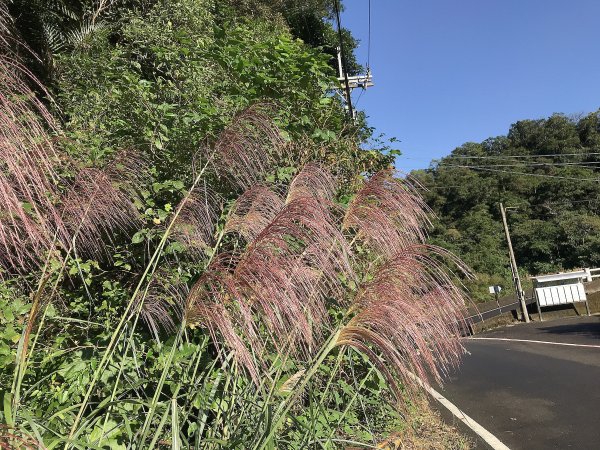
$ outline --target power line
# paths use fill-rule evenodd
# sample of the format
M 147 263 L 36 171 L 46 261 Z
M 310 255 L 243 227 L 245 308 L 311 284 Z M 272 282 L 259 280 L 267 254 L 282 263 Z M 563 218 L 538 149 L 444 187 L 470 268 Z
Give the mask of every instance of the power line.
M 494 156 L 482 156 L 460 155 L 450 155 L 445 158 L 478 159 L 494 159 L 517 158 L 535 158 L 554 157 L 575 156 L 579 156 L 584 157 L 589 156 L 600 155 L 600 152 L 590 152 L 588 153 L 579 153 L 547 154 L 521 155 L 503 155 L 505 154 Z
M 371 0 L 368 0 L 368 22 L 367 45 L 367 60 L 366 65 L 367 77 L 369 77 L 370 71 L 370 63 L 371 41 Z M 366 83 L 362 89 L 354 103 L 354 107 L 357 108 L 359 103 L 362 96 L 366 90 Z
M 566 206 L 574 204 L 589 203 L 600 202 L 600 198 L 596 198 L 592 199 L 585 199 L 569 201 L 548 201 L 530 202 L 526 203 L 528 204 L 521 203 L 517 205 L 520 208 L 527 208 L 525 207 L 534 208 L 542 207 L 559 206 Z
M 549 178 L 561 179 L 579 181 L 593 181 L 597 182 L 600 181 L 600 178 L 589 178 L 569 177 L 554 175 L 539 174 L 533 173 L 520 172 L 498 169 L 494 169 L 487 167 L 476 166 L 458 165 L 446 165 L 446 167 L 464 168 L 469 169 L 477 170 L 510 174 L 525 176 Z
M 559 202 L 552 202 L 554 201 L 546 202 L 541 202 L 538 204 L 534 204 L 532 203 L 528 206 L 552 206 L 567 205 L 582 203 L 600 203 L 600 198 L 594 198 L 596 199 L 575 200 L 571 201 Z M 445 190 L 457 188 L 466 188 L 470 187 L 464 184 L 462 185 L 439 185 L 431 186 L 423 185 L 417 186 L 417 188 L 427 192 L 428 191 L 430 192 L 436 190 Z
M 366 89 L 362 88 L 360 92 L 358 96 L 358 97 L 354 103 L 355 108 L 357 108 L 361 98 Z
M 423 157 L 418 157 L 401 155 L 397 158 L 401 159 L 419 161 L 430 161 L 431 163 L 438 162 L 438 164 L 443 164 L 447 161 L 462 159 L 488 160 L 492 160 L 492 162 L 516 162 L 515 159 L 528 158 L 556 157 L 577 156 L 584 158 L 590 156 L 595 156 L 600 155 L 600 152 L 592 152 L 588 153 L 579 153 L 557 154 L 533 155 L 508 155 L 486 156 L 454 155 L 449 155 L 445 157 L 434 159 Z M 579 162 L 576 164 L 593 164 L 600 163 L 600 161 L 591 161 L 585 162 Z
M 580 162 L 546 162 L 542 163 L 534 162 L 527 162 L 523 162 L 514 164 L 492 164 L 486 165 L 480 164 L 472 167 L 540 167 L 546 166 L 550 167 L 561 166 L 578 167 L 582 167 L 586 168 L 595 166 L 596 165 L 600 165 L 600 161 Z M 443 167 L 449 165 L 445 161 L 441 161 L 438 165 L 438 167 Z
M 553 202 L 553 201 L 541 203 L 535 206 L 555 206 L 568 205 L 582 203 L 587 203 L 600 202 L 600 198 L 595 198 L 597 199 L 590 199 L 578 200 L 559 202 Z
M 509 155 L 487 156 L 454 155 L 449 155 L 444 157 L 438 158 L 420 157 L 401 155 L 398 158 L 402 159 L 420 161 L 426 160 L 427 161 L 439 161 L 455 159 L 485 159 L 500 160 L 513 161 L 509 158 L 527 158 L 550 157 L 577 156 L 585 157 L 589 156 L 600 155 L 600 152 L 593 152 L 589 153 L 580 153 L 558 154 L 536 155 Z
M 371 72 L 370 71 L 370 61 L 371 39 L 371 0 L 369 0 L 368 3 L 368 30 L 367 51 L 367 73 Z

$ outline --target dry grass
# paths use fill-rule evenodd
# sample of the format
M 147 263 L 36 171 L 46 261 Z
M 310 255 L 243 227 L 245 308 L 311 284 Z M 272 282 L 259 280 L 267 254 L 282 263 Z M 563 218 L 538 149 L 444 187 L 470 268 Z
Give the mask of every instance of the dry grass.
M 466 450 L 474 448 L 474 444 L 470 438 L 462 434 L 454 427 L 444 422 L 438 412 L 432 409 L 426 401 L 422 399 L 416 402 L 412 410 L 407 414 L 405 427 L 401 430 L 394 433 L 377 446 L 384 450 Z
M 0 450 L 42 450 L 44 447 L 40 445 L 32 438 L 22 433 L 17 429 L 0 424 Z

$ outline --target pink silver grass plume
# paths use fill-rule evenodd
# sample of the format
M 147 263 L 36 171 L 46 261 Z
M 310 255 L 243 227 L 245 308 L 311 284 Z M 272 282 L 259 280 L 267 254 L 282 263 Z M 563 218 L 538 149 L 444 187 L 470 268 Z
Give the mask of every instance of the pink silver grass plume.
M 211 265 L 192 291 L 190 302 L 194 316 L 215 333 L 221 335 L 227 346 L 233 349 L 240 363 L 255 375 L 259 371 L 249 353 L 248 347 L 244 350 L 241 345 L 249 345 L 256 356 L 261 356 L 260 348 L 266 344 L 258 345 L 258 329 L 265 329 L 269 336 L 268 342 L 280 353 L 302 355 L 310 354 L 315 348 L 321 334 L 323 325 L 328 322 L 326 302 L 329 296 L 339 294 L 342 290 L 342 278 L 353 279 L 354 275 L 350 261 L 350 251 L 328 206 L 314 197 L 302 197 L 289 202 L 263 231 L 251 243 L 241 257 L 234 259 L 231 267 L 224 271 L 222 262 Z M 229 311 L 227 320 L 223 319 L 214 324 L 205 316 L 208 312 L 214 314 L 217 308 L 222 314 L 222 306 Z
M 75 236 L 81 251 L 97 254 L 104 248 L 100 238 L 111 238 L 112 232 L 127 228 L 138 215 L 130 199 L 132 192 L 131 186 L 138 184 L 143 173 L 143 160 L 132 152 L 122 152 L 103 170 L 91 168 L 80 170 L 71 186 L 66 178 L 60 175 L 70 162 L 57 151 L 50 135 L 60 131 L 49 111 L 30 88 L 31 83 L 45 93 L 43 86 L 16 60 L 0 55 L 0 246 L 3 250 L 0 264 L 5 270 L 17 272 L 37 267 L 48 252 L 58 247 L 69 248 Z M 61 191 L 67 187 L 67 194 Z
M 258 183 L 262 182 L 273 167 L 276 156 L 280 156 L 284 145 L 284 141 L 280 132 L 269 115 L 272 109 L 269 104 L 256 104 L 244 110 L 235 116 L 230 124 L 221 134 L 215 146 L 215 150 L 219 160 L 219 166 L 226 171 L 235 184 L 244 189 L 248 189 Z
M 218 220 L 221 203 L 217 195 L 210 190 L 204 185 L 200 190 L 190 193 L 173 227 L 172 238 L 181 243 L 192 256 L 199 258 L 207 254 L 207 251 L 213 246 L 215 226 Z
M 45 447 L 32 438 L 12 427 L 0 424 L 0 450 L 43 450 Z
M 342 234 L 331 205 L 323 197 L 332 190 L 301 188 L 302 183 L 298 182 L 288 203 L 264 226 L 264 213 L 261 208 L 261 224 L 251 231 L 255 237 L 241 255 L 222 254 L 209 267 L 192 289 L 188 302 L 188 320 L 209 329 L 221 353 L 226 349 L 232 350 L 237 361 L 248 370 L 254 380 L 258 380 L 266 349 L 282 354 L 307 358 L 323 340 L 323 331 L 329 322 L 328 307 L 332 301 L 343 307 L 349 307 L 350 319 L 339 331 L 336 345 L 352 347 L 366 355 L 388 379 L 399 396 L 398 380 L 413 390 L 420 387 L 413 377 L 441 379 L 448 369 L 457 364 L 463 350 L 459 340 L 465 308 L 465 295 L 454 284 L 454 274 L 447 264 L 454 265 L 458 271 L 468 275 L 468 270 L 459 260 L 443 249 L 423 244 L 425 237 L 423 229 L 428 223 L 425 205 L 408 183 L 394 179 L 391 170 L 375 175 L 367 181 L 350 206 L 343 225 L 355 231 L 386 257 L 370 280 L 361 285 L 352 302 L 348 301 L 348 282 L 357 280 L 349 247 Z M 257 188 L 244 199 L 251 205 L 262 188 Z M 310 180 L 320 170 L 311 166 L 303 176 Z M 392 241 L 388 250 L 381 235 Z
M 396 380 L 400 379 L 409 388 L 417 389 L 416 376 L 427 382 L 431 375 L 437 382 L 448 369 L 457 365 L 463 352 L 460 340 L 460 326 L 465 310 L 465 295 L 455 285 L 445 266 L 447 260 L 461 271 L 468 274 L 466 267 L 448 252 L 443 249 L 423 244 L 416 244 L 406 248 L 385 262 L 375 274 L 372 280 L 362 285 L 351 307 L 355 314 L 340 333 L 337 344 L 353 347 L 367 356 L 380 369 L 396 392 L 400 393 Z
M 36 220 L 36 216 L 41 213 L 36 209 L 33 215 L 25 204 L 19 192 L 13 187 L 12 180 L 0 170 L 0 268 L 9 271 L 21 271 L 30 269 L 40 260 L 51 245 L 50 237 Z M 34 204 L 27 202 L 28 206 Z
M 160 339 L 160 331 L 162 330 L 168 333 L 172 333 L 176 331 L 178 323 L 183 319 L 186 309 L 186 303 L 189 291 L 186 285 L 182 283 L 173 281 L 159 274 L 153 278 L 153 279 L 146 293 L 140 292 L 136 300 L 133 311 L 140 310 L 140 315 L 151 333 L 157 341 Z
M 10 31 L 12 23 L 12 18 L 9 13 L 7 0 L 0 0 L 0 51 L 7 51 L 10 46 Z
M 429 216 L 430 210 L 409 180 L 402 180 L 394 177 L 394 170 L 386 170 L 377 173 L 367 180 L 351 202 L 346 213 L 343 228 L 357 231 L 359 238 L 367 242 L 373 250 L 387 258 L 391 257 L 404 248 L 417 242 L 425 242 L 427 236 L 425 230 L 430 225 Z
M 331 173 L 320 165 L 314 162 L 310 162 L 305 164 L 301 171 L 295 176 L 290 185 L 286 201 L 289 202 L 300 197 L 308 197 L 312 196 L 323 199 L 329 202 L 333 201 L 337 186 L 334 178 Z
M 255 382 L 259 382 L 258 365 L 252 353 L 262 354 L 264 348 L 255 326 L 255 320 L 252 316 L 251 305 L 244 301 L 237 301 L 244 298 L 240 286 L 233 274 L 233 270 L 239 261 L 239 255 L 225 253 L 218 256 L 193 286 L 187 299 L 186 320 L 191 327 L 202 327 L 208 329 L 218 350 L 219 355 L 223 356 L 226 350 L 232 351 L 236 361 L 246 368 Z
M 0 259 L 0 264 L 4 269 L 20 271 L 29 269 L 39 263 L 50 246 L 54 236 L 60 229 L 60 216 L 54 204 L 58 195 L 57 187 L 59 179 L 56 169 L 60 163 L 49 134 L 56 131 L 57 127 L 51 115 L 44 105 L 35 95 L 28 83 L 34 84 L 43 90 L 40 84 L 20 63 L 0 54 L 0 247 L 6 250 Z
M 241 235 L 247 242 L 251 242 L 255 238 L 264 230 L 284 206 L 284 201 L 278 194 L 266 186 L 260 185 L 256 185 L 243 193 L 235 202 L 230 213 L 225 225 L 225 233 L 235 232 Z
M 286 205 L 282 210 L 248 248 L 236 271 L 241 270 L 246 264 L 251 271 L 253 257 L 263 261 L 277 256 L 277 263 L 287 267 L 287 277 L 292 280 L 291 291 L 302 301 L 308 301 L 310 296 L 319 296 L 324 301 L 325 297 L 341 293 L 343 280 L 354 280 L 355 276 L 352 266 L 352 256 L 347 242 L 341 233 L 331 205 L 315 197 L 299 197 Z M 313 314 L 314 321 L 319 315 Z
M 62 216 L 65 224 L 66 232 L 62 237 L 64 240 L 63 244 L 67 249 L 74 243 L 77 251 L 81 254 L 93 255 L 98 258 L 107 257 L 106 241 L 112 242 L 114 233 L 125 232 L 140 223 L 141 218 L 133 202 L 134 188 L 143 178 L 145 172 L 143 159 L 132 152 L 125 152 L 120 154 L 103 169 L 93 168 L 85 168 L 80 170 L 70 188 L 62 200 Z

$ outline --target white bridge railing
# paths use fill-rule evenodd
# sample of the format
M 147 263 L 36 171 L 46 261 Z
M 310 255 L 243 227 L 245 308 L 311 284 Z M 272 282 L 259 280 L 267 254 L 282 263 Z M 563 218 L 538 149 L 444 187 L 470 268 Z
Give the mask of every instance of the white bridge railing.
M 600 268 L 588 269 L 590 268 L 586 269 L 585 269 L 588 274 L 587 281 L 591 281 L 596 278 L 600 278 Z

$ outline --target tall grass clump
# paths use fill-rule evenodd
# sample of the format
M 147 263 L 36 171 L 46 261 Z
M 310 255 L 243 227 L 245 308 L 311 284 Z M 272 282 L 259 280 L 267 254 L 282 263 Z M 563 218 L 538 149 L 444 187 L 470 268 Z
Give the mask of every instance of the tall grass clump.
M 298 158 L 273 121 L 274 105 L 256 104 L 237 113 L 215 141 L 193 157 L 194 164 L 177 168 L 190 180 L 182 189 L 173 191 L 164 215 L 149 220 L 148 190 L 158 187 L 143 151 L 119 151 L 97 164 L 83 163 L 65 151 L 62 129 L 34 90 L 45 93 L 36 79 L 5 51 L 0 64 L 0 274 L 31 299 L 16 344 L 11 386 L 3 386 L 5 428 L 0 429 L 0 446 L 39 448 L 240 448 L 334 448 L 352 445 L 375 446 L 374 441 L 400 422 L 421 389 L 414 377 L 440 382 L 447 371 L 458 364 L 462 351 L 459 339 L 465 297 L 455 280 L 469 271 L 447 251 L 426 244 L 429 211 L 409 180 L 397 177 L 392 169 L 365 175 L 350 196 L 336 175 L 336 168 L 313 158 Z M 289 180 L 275 176 L 282 167 L 290 168 L 293 175 Z

